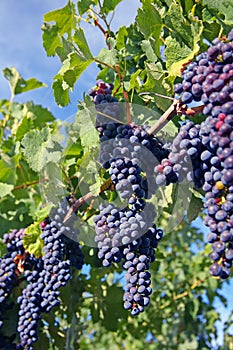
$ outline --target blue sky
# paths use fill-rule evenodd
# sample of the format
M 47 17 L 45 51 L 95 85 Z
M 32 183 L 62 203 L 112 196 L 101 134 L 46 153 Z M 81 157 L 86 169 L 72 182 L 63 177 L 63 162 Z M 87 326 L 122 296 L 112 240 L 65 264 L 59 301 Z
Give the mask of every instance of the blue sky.
M 0 99 L 5 98 L 9 98 L 10 94 L 8 84 L 2 74 L 2 68 L 15 66 L 22 76 L 26 79 L 34 77 L 48 85 L 48 87 L 26 93 L 16 98 L 19 101 L 23 101 L 34 100 L 35 103 L 40 104 L 50 109 L 56 117 L 64 119 L 75 113 L 77 100 L 82 98 L 82 94 L 95 84 L 95 78 L 98 71 L 93 63 L 82 76 L 76 85 L 75 90 L 72 94 L 72 104 L 65 108 L 59 108 L 54 101 L 51 88 L 52 79 L 59 69 L 61 65 L 59 61 L 56 57 L 47 57 L 42 45 L 42 35 L 41 26 L 43 23 L 43 15 L 48 12 L 66 5 L 67 0 L 23 0 L 19 1 L 13 0 L 1 0 L 0 5 L 0 45 L 1 49 L 0 62 Z M 140 4 L 139 0 L 125 0 L 119 4 L 112 24 L 115 31 L 119 26 L 130 24 L 135 18 L 137 9 Z M 94 55 L 97 55 L 100 49 L 105 46 L 104 39 L 98 29 L 90 25 L 85 25 L 85 30 L 88 42 Z

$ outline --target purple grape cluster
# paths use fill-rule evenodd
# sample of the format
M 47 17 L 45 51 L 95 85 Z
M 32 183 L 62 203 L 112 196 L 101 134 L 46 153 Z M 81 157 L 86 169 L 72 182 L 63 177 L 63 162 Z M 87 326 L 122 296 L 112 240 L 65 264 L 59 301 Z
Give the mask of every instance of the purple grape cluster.
M 88 90 L 89 95 L 93 98 L 94 102 L 96 105 L 101 104 L 112 102 L 117 102 L 117 99 L 111 95 L 114 88 L 114 85 L 111 83 L 107 83 L 100 79 L 96 81 L 96 86 Z
M 96 118 L 96 124 L 97 130 L 101 129 L 104 126 L 110 122 L 112 118 L 119 120 L 120 115 L 121 111 L 121 108 L 116 97 L 114 97 L 112 93 L 113 93 L 114 85 L 111 83 L 107 83 L 100 79 L 96 81 L 96 86 L 90 89 L 89 91 L 89 95 L 93 98 L 93 103 L 94 101 L 96 111 L 98 112 Z
M 190 121 L 181 126 L 177 135 L 174 139 L 172 143 L 171 150 L 167 158 L 164 158 L 160 164 L 156 166 L 154 170 L 155 172 L 157 185 L 168 185 L 171 183 L 180 183 L 185 180 L 193 182 L 196 188 L 201 188 L 204 183 L 204 171 L 203 164 L 201 160 L 201 154 L 207 148 L 203 145 L 200 134 L 201 125 L 196 125 Z
M 35 260 L 35 265 L 33 270 L 26 270 L 24 274 L 27 282 L 27 286 L 23 289 L 22 294 L 18 299 L 18 303 L 20 304 L 18 324 L 17 330 L 19 334 L 20 340 L 19 348 L 26 348 L 30 350 L 33 350 L 32 344 L 38 340 L 38 323 L 41 318 L 42 306 L 41 308 L 42 299 L 43 301 L 41 294 L 45 286 L 44 281 L 43 262 L 41 258 Z
M 3 305 L 13 286 L 18 277 L 23 276 L 18 283 L 25 281 L 25 287 L 18 298 L 19 308 L 18 330 L 20 342 L 16 347 L 18 350 L 22 349 L 33 350 L 33 343 L 37 341 L 38 337 L 38 323 L 43 312 L 49 312 L 55 306 L 60 304 L 59 296 L 61 287 L 66 286 L 71 277 L 71 268 L 81 269 L 84 262 L 84 256 L 77 240 L 77 230 L 73 227 L 77 217 L 71 217 L 64 225 L 63 221 L 70 207 L 69 202 L 65 198 L 59 206 L 51 212 L 51 218 L 44 220 L 41 224 L 41 238 L 44 243 L 43 252 L 43 256 L 38 258 L 24 250 L 23 237 L 26 229 L 14 230 L 10 234 L 5 234 L 3 241 L 7 247 L 7 253 L 5 257 L 0 260 L 1 285 L 0 304 Z
M 201 53 L 196 59 L 197 60 L 188 64 L 182 75 L 182 83 L 174 84 L 174 92 L 181 95 L 181 99 L 183 103 L 188 104 L 194 101 L 201 101 L 205 106 L 203 112 L 205 114 L 215 116 L 222 112 L 232 113 L 233 109 L 232 95 L 233 81 L 232 83 L 233 71 L 233 42 L 232 35 L 233 31 L 231 31 L 228 36 L 229 37 L 222 40 L 219 38 L 214 39 L 211 46 L 205 53 Z
M 158 241 L 162 236 L 162 230 L 157 229 L 153 224 L 156 214 L 153 206 L 146 202 L 146 198 L 150 198 L 150 188 L 154 190 L 156 186 L 154 179 L 153 169 L 155 165 L 168 155 L 168 151 L 160 141 L 152 135 L 147 132 L 148 126 L 141 127 L 134 124 L 127 125 L 115 122 L 105 120 L 96 127 L 99 132 L 100 142 L 100 154 L 99 159 L 104 168 L 108 171 L 111 181 L 121 200 L 124 201 L 124 208 L 119 208 L 110 203 L 107 206 L 101 205 L 99 214 L 94 218 L 96 234 L 95 238 L 98 248 L 98 256 L 102 261 L 103 266 L 107 267 L 114 263 L 118 263 L 123 259 L 123 269 L 126 270 L 126 278 L 127 284 L 124 296 L 124 308 L 131 310 L 131 314 L 135 316 L 140 312 L 144 311 L 144 307 L 149 304 L 149 295 L 151 294 L 149 264 L 155 260 L 155 249 Z M 118 121 L 116 108 L 114 116 Z
M 157 248 L 158 242 L 162 239 L 163 233 L 162 229 L 157 229 L 155 225 L 154 225 L 148 229 L 148 231 L 142 237 L 132 242 L 127 246 L 123 250 L 124 260 L 123 267 L 126 271 L 125 278 L 126 282 L 125 291 L 123 298 L 124 302 L 124 308 L 131 311 L 131 315 L 135 316 L 144 311 L 144 309 L 150 302 L 150 296 L 152 292 L 151 283 L 151 275 L 149 271 L 150 263 L 155 262 L 155 248 Z
M 3 325 L 3 321 L 4 311 L 8 310 L 7 300 L 12 290 L 16 283 L 19 272 L 17 268 L 17 257 L 19 256 L 21 257 L 24 251 L 22 244 L 22 238 L 24 234 L 24 230 L 23 229 L 19 230 L 14 230 L 8 234 L 5 234 L 3 238 L 3 243 L 7 246 L 7 251 L 4 257 L 0 259 L 0 329 Z M 4 336 L 0 333 L 0 338 L 2 338 L 2 342 L 4 342 Z M 7 342 L 6 345 L 7 348 Z
M 225 39 L 216 38 L 212 43 L 212 45 L 206 52 L 199 55 L 196 62 L 190 63 L 183 72 L 183 79 L 182 83 L 176 84 L 174 88 L 175 92 L 181 94 L 181 102 L 188 103 L 195 101 L 201 101 L 204 106 L 203 112 L 207 117 L 201 124 L 199 128 L 199 137 L 201 141 L 201 152 L 198 156 L 203 170 L 201 176 L 204 177 L 204 182 L 202 187 L 205 192 L 205 200 L 204 205 L 206 209 L 206 215 L 204 221 L 209 228 L 210 232 L 207 238 L 208 242 L 212 244 L 213 252 L 209 255 L 213 263 L 210 268 L 211 275 L 225 279 L 230 276 L 233 257 L 233 128 L 233 29 Z

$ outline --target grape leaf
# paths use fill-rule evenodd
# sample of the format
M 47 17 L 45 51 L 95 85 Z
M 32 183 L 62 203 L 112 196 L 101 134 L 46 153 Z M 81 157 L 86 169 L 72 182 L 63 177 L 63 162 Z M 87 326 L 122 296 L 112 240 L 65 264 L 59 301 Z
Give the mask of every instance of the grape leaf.
M 99 0 L 78 0 L 78 3 L 77 3 L 79 14 L 82 15 L 89 9 L 91 5 L 97 5 L 98 1 Z
M 192 50 L 182 42 L 178 41 L 176 37 L 168 36 L 165 41 L 166 47 L 165 49 L 166 65 L 170 75 L 173 76 L 179 76 L 181 75 L 181 71 L 180 71 L 183 64 L 186 63 L 192 59 L 193 59 L 194 55 L 199 52 L 199 46 L 196 44 L 194 48 Z
M 149 61 L 153 62 L 153 63 L 157 61 L 157 57 L 153 49 L 149 40 L 143 40 L 141 43 L 142 50 L 144 51 Z
M 0 165 L 0 181 L 9 184 L 15 184 L 15 181 L 16 167 L 18 163 L 17 156 L 11 157 L 4 153 L 1 154 Z
M 77 45 L 80 51 L 83 56 L 84 57 L 88 60 L 93 60 L 93 57 L 87 43 L 86 38 L 84 34 L 84 32 L 82 28 L 78 28 L 75 32 L 73 38 L 74 41 Z
M 44 25 L 42 26 L 43 34 L 42 36 L 43 40 L 43 45 L 45 49 L 48 56 L 54 56 L 56 52 L 56 48 L 59 46 L 62 46 L 61 37 L 66 33 L 70 39 L 73 31 L 71 30 L 75 29 L 75 6 L 73 2 L 68 1 L 67 5 L 60 9 L 55 10 L 45 14 L 44 19 Z M 50 22 L 55 22 L 55 24 L 51 24 Z
M 15 67 L 11 67 L 13 68 L 7 68 L 3 69 L 3 72 L 4 76 L 8 81 L 10 86 L 11 92 L 13 96 L 24 92 L 36 89 L 41 87 L 45 87 L 47 85 L 43 83 L 34 78 L 31 78 L 27 80 L 23 79 Z
M 7 195 L 11 193 L 14 187 L 13 185 L 8 184 L 0 182 L 0 198 L 2 198 Z
M 225 17 L 225 23 L 229 25 L 232 25 L 233 23 L 233 10 L 232 1 L 230 0 L 224 0 L 220 1 L 216 0 L 204 0 L 203 3 L 203 5 L 208 7 L 209 9 L 213 9 L 217 11 L 218 13 L 222 13 Z
M 96 58 L 96 62 L 101 64 L 103 62 L 105 64 L 109 64 L 107 65 L 114 66 L 117 62 L 116 53 L 115 49 L 113 49 L 109 50 L 105 48 L 101 49 L 101 50 Z
M 128 32 L 126 27 L 125 26 L 121 26 L 123 27 L 120 27 L 118 32 L 116 36 L 116 48 L 119 50 L 123 49 L 125 47 L 125 43 L 126 39 L 128 36 Z
M 80 110 L 78 111 L 75 123 L 74 122 L 74 127 L 78 130 L 81 143 L 85 150 L 91 149 L 95 149 L 99 147 L 99 136 L 98 132 L 95 127 L 94 123 L 94 119 L 96 112 L 94 109 L 88 108 L 90 109 L 86 109 Z
M 102 11 L 107 14 L 112 11 L 114 11 L 116 7 L 119 3 L 123 1 L 124 0 L 104 0 L 103 4 Z
M 40 224 L 39 222 L 35 222 L 28 227 L 26 228 L 24 237 L 23 238 L 23 243 L 25 250 L 29 252 L 30 254 L 34 254 L 37 259 L 43 255 L 43 249 L 42 251 L 43 246 L 43 242 L 41 238 L 40 237 L 41 232 Z
M 56 101 L 58 105 L 62 106 L 66 106 L 70 102 L 69 93 L 69 88 L 73 88 L 74 84 L 87 67 L 93 62 L 93 59 L 87 59 L 81 54 L 83 53 L 78 54 L 77 52 L 72 52 L 64 61 L 62 67 L 54 78 L 55 80 L 53 84 L 54 96 Z
M 21 145 L 22 143 L 22 151 L 24 155 L 26 160 L 33 171 L 37 172 L 41 171 L 48 162 L 52 162 L 57 163 L 61 157 L 60 149 L 56 149 L 60 146 L 53 142 L 52 137 L 50 133 L 50 129 L 46 127 L 41 130 L 33 130 L 27 133 L 22 140 Z
M 63 81 L 61 80 L 55 80 L 52 85 L 54 93 L 54 97 L 56 102 L 60 107 L 68 105 L 70 102 L 70 100 L 68 86 L 65 89 L 63 86 Z
M 168 25 L 175 33 L 176 38 L 181 41 L 187 46 L 190 48 L 193 46 L 193 37 L 191 32 L 191 28 L 190 24 L 184 16 L 183 17 L 182 9 L 181 5 L 178 3 L 172 3 L 168 10 L 166 14 L 165 21 L 166 25 Z
M 155 51 L 157 56 L 160 57 L 160 52 L 159 48 L 160 38 L 162 27 L 162 22 L 160 13 L 157 10 L 150 0 L 143 0 L 143 7 L 138 9 L 138 13 L 136 17 L 136 22 L 138 26 L 139 31 L 144 35 L 145 39 L 149 39 L 152 36 L 155 40 Z

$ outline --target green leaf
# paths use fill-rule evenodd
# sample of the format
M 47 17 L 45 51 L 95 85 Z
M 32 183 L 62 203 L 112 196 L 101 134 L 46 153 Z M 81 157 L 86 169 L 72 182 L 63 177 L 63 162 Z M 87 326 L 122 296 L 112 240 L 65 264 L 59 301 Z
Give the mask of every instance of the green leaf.
M 187 46 L 186 46 L 184 42 L 180 42 L 176 37 L 168 36 L 165 41 L 166 48 L 165 49 L 166 65 L 170 75 L 173 76 L 180 76 L 181 74 L 181 68 L 184 64 L 193 59 L 196 53 L 197 54 L 199 50 L 199 46 L 197 45 L 195 46 L 193 50 L 192 50 Z
M 32 170 L 36 172 L 40 171 L 44 168 L 46 164 L 50 162 L 57 163 L 61 157 L 61 153 L 58 145 L 52 141 L 52 137 L 50 133 L 50 129 L 46 127 L 41 130 L 33 130 L 26 134 L 22 140 L 21 145 L 22 143 L 22 151 L 25 157 L 25 158 Z
M 183 13 L 181 5 L 177 2 L 178 3 L 172 3 L 167 13 L 166 14 L 165 23 L 174 31 L 174 35 L 177 39 L 178 40 L 182 41 L 184 44 L 190 48 L 193 47 L 193 37 L 191 31 L 191 27 L 189 22 L 183 15 Z
M 170 91 L 171 89 L 169 85 L 166 82 L 164 78 L 164 73 L 162 65 L 160 62 L 156 62 L 158 63 L 146 63 L 147 79 L 140 92 L 154 92 L 165 96 L 170 95 Z M 168 99 L 161 97 L 159 97 L 155 96 L 154 99 L 157 105 L 161 110 L 165 110 L 169 107 L 171 103 Z
M 161 16 L 160 14 L 150 0 L 143 0 L 142 2 L 143 4 L 142 8 L 138 8 L 138 13 L 136 19 L 137 24 L 140 32 L 144 35 L 145 39 L 149 39 L 151 36 L 155 39 L 156 45 L 156 52 L 157 56 L 160 56 L 159 50 L 160 34 L 161 36 L 162 24 Z
M 69 56 L 65 59 L 61 68 L 58 73 L 54 78 L 55 80 L 53 84 L 54 95 L 56 102 L 59 106 L 66 106 L 70 102 L 69 91 L 70 87 L 72 89 L 75 83 L 80 76 L 85 70 L 93 61 L 92 59 L 87 59 L 83 56 L 75 52 L 71 52 L 73 53 L 67 55 Z
M 84 108 L 86 109 L 80 110 L 78 111 L 74 125 L 77 131 L 78 130 L 81 143 L 85 150 L 92 149 L 97 149 L 99 146 L 99 136 L 98 132 L 95 127 L 94 122 L 95 115 L 96 113 L 95 109 L 88 109 Z
M 80 26 L 75 32 L 73 38 L 74 41 L 77 45 L 83 57 L 84 57 L 88 60 L 93 60 L 93 57 L 90 50 L 85 37 L 83 29 Z
M 43 242 L 41 238 L 40 239 L 40 234 L 42 233 L 39 222 L 36 222 L 26 228 L 24 237 L 23 238 L 23 243 L 25 250 L 32 254 L 37 258 L 41 257 L 43 254 L 42 247 L 43 249 Z
M 181 71 L 182 65 L 192 60 L 195 55 L 199 53 L 199 44 L 203 29 L 203 23 L 191 13 L 189 15 L 189 21 L 183 17 L 182 10 L 179 4 L 172 4 L 170 11 L 167 15 L 168 25 L 173 29 L 173 33 L 165 38 L 165 49 L 164 53 L 166 58 L 166 66 L 169 72 L 169 76 L 181 76 Z
M 121 0 L 104 0 L 103 5 L 102 11 L 107 14 L 112 11 L 114 11 L 117 5 L 121 2 L 123 1 Z
M 126 26 L 121 26 L 123 27 L 120 27 L 116 36 L 116 48 L 119 50 L 123 49 L 124 47 L 125 49 L 126 41 L 126 40 L 128 36 L 128 32 Z
M 203 5 L 208 7 L 209 9 L 213 9 L 217 11 L 218 13 L 222 13 L 225 17 L 225 23 L 229 25 L 232 25 L 233 23 L 233 10 L 232 1 L 230 0 L 222 0 L 220 1 L 216 0 L 203 0 Z
M 153 62 L 153 63 L 157 61 L 157 57 L 153 49 L 149 40 L 144 40 L 141 42 L 141 46 L 144 53 L 145 52 L 146 55 L 149 61 Z
M 44 19 L 44 25 L 42 26 L 43 34 L 42 36 L 43 40 L 43 45 L 46 51 L 48 56 L 54 56 L 56 52 L 56 48 L 61 45 L 61 38 L 64 34 L 68 34 L 68 38 L 71 38 L 72 32 L 76 25 L 75 16 L 75 7 L 74 2 L 68 1 L 67 5 L 60 9 L 55 10 L 45 14 Z M 55 24 L 51 24 L 50 22 L 55 22 Z
M 16 136 L 16 140 L 19 141 L 23 138 L 26 133 L 33 129 L 34 126 L 33 123 L 32 119 L 27 116 L 25 116 L 21 121 L 17 128 L 17 130 L 15 134 Z
M 69 93 L 68 89 L 68 85 L 66 88 L 63 88 L 63 83 L 61 80 L 57 80 L 55 81 L 54 81 L 52 86 L 53 88 L 54 93 L 54 97 L 56 102 L 60 107 L 68 105 L 70 101 Z
M 0 182 L 0 198 L 4 198 L 2 197 L 9 195 L 12 191 L 14 188 L 14 186 L 12 185 Z
M 15 184 L 16 167 L 18 163 L 16 156 L 12 157 L 10 157 L 6 154 L 2 153 L 1 155 L 0 164 L 0 181 L 4 183 L 11 184 Z
M 77 3 L 79 14 L 82 15 L 88 10 L 91 5 L 96 5 L 98 1 L 96 0 L 78 0 L 78 3 Z
M 107 50 L 109 49 L 103 48 L 99 53 L 97 57 L 94 58 L 99 61 L 97 63 L 101 64 L 101 63 L 110 65 L 111 66 L 115 66 L 113 65 L 117 64 L 117 60 L 116 53 L 115 49 Z
M 53 56 L 56 54 L 56 50 L 60 45 L 61 47 L 61 40 L 59 36 L 59 29 L 55 26 L 48 23 L 45 23 L 42 27 L 43 33 L 42 37 L 43 41 L 43 45 L 46 52 L 48 56 Z
M 46 125 L 46 123 L 51 122 L 52 122 L 56 119 L 55 118 L 51 112 L 46 108 L 40 105 L 35 105 L 31 102 L 26 104 L 29 112 L 30 112 L 33 114 L 32 116 L 34 127 L 41 127 Z
M 47 85 L 43 83 L 34 78 L 31 78 L 27 80 L 24 80 L 14 66 L 11 68 L 7 68 L 3 69 L 3 71 L 4 77 L 8 80 L 10 87 L 12 95 L 13 96 L 17 94 L 18 94 L 46 86 Z

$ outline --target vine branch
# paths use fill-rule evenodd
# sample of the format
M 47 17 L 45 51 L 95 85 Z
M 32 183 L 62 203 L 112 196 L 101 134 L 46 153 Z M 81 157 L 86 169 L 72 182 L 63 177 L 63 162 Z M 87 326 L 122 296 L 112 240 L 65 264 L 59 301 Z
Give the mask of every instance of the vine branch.
M 68 221 L 72 214 L 74 212 L 77 210 L 85 203 L 89 200 L 94 198 L 96 196 L 91 192 L 90 192 L 85 195 L 81 197 L 73 203 L 69 210 L 68 211 L 63 221 L 64 222 Z M 100 194 L 111 187 L 112 186 L 112 182 L 111 179 L 108 179 L 100 188 L 99 194 Z
M 47 178 L 45 178 L 41 180 L 37 180 L 26 184 L 19 185 L 14 187 L 13 190 L 14 191 L 30 187 L 40 183 L 47 182 L 50 180 Z
M 198 113 L 201 113 L 204 107 L 203 105 L 195 107 L 189 108 L 188 109 L 187 105 L 182 103 L 180 99 L 179 100 L 173 99 L 173 103 L 170 106 L 153 126 L 148 130 L 148 134 L 152 134 L 157 132 L 161 130 L 175 115 L 180 115 L 184 114 L 186 115 L 193 116 Z
M 131 124 L 131 120 L 130 109 L 129 99 L 128 92 L 125 90 L 123 81 L 123 77 L 121 72 L 120 67 L 117 63 L 115 66 L 115 69 L 118 75 L 120 80 L 120 84 L 123 90 L 123 95 L 126 102 L 126 112 L 127 124 Z
M 201 284 L 206 281 L 209 276 L 202 279 L 198 280 L 197 280 L 192 284 L 189 291 L 187 291 L 187 290 L 182 293 L 174 295 L 172 298 L 173 301 L 176 301 L 177 300 L 185 297 L 188 296 L 189 292 L 194 289 Z M 162 309 L 166 308 L 169 304 L 170 306 L 171 301 L 167 301 L 167 302 L 163 304 L 158 308 Z

